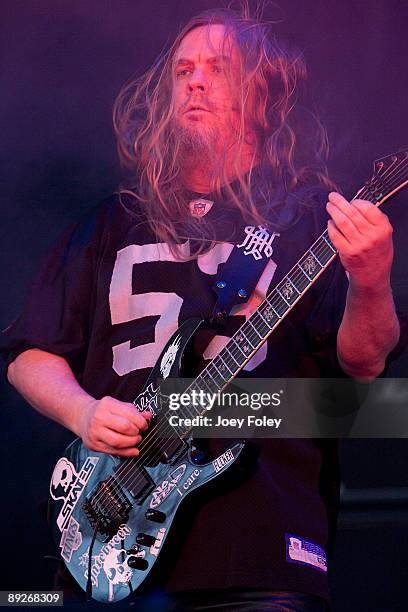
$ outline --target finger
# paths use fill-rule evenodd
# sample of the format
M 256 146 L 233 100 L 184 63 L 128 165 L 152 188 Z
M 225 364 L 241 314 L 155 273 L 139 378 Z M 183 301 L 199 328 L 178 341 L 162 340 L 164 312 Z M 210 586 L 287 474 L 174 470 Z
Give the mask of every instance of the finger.
M 335 224 L 333 220 L 329 220 L 327 228 L 330 240 L 339 252 L 339 254 L 343 254 L 346 255 L 350 253 L 350 243 L 338 229 Z
M 327 211 L 331 217 L 337 229 L 349 243 L 357 240 L 361 237 L 361 233 L 359 229 L 349 215 L 347 215 L 340 209 L 329 202 L 328 202 L 326 206 Z
M 329 213 L 333 218 L 336 212 L 345 216 L 361 234 L 367 234 L 372 228 L 372 222 L 366 219 L 359 209 L 349 202 L 341 195 L 333 192 L 329 194 L 329 199 L 326 208 Z
M 349 202 L 340 194 L 336 192 L 331 192 L 328 198 L 331 203 L 342 211 L 346 215 L 361 229 L 363 223 L 368 223 L 374 225 L 381 223 L 386 216 L 375 206 L 370 202 L 366 200 L 356 199 Z
M 99 433 L 99 440 L 103 443 L 113 448 L 118 449 L 133 447 L 140 443 L 142 438 L 139 434 L 135 436 L 130 436 L 124 435 L 116 431 L 107 428 L 103 428 Z
M 103 425 L 107 428 L 128 436 L 134 436 L 139 434 L 140 428 L 132 421 L 125 417 L 121 415 L 113 414 L 109 414 Z
M 356 199 L 351 201 L 351 206 L 368 222 L 374 225 L 378 225 L 388 221 L 387 215 L 382 212 L 379 208 L 366 200 Z
M 133 404 L 117 401 L 109 406 L 110 413 L 115 415 L 124 417 L 134 424 L 137 428 L 143 431 L 147 430 L 148 426 L 147 420 L 145 416 L 142 415 L 145 413 L 140 413 L 137 409 Z

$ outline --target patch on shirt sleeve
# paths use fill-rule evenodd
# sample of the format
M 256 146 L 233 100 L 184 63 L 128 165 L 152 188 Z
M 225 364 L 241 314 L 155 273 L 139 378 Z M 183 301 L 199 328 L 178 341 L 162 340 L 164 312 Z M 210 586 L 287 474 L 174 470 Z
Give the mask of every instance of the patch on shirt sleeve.
M 325 550 L 317 545 L 298 536 L 291 534 L 285 534 L 286 548 L 286 560 L 290 563 L 295 563 L 312 566 L 321 571 L 327 573 L 327 559 Z

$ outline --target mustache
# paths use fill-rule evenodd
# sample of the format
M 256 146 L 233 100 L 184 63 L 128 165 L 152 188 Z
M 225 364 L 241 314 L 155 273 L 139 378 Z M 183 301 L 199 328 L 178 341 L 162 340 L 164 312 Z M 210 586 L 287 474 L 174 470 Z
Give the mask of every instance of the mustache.
M 201 106 L 211 112 L 214 112 L 215 107 L 213 103 L 209 100 L 207 96 L 203 95 L 199 96 L 195 95 L 189 97 L 179 108 L 178 112 L 182 114 L 184 112 L 192 105 Z

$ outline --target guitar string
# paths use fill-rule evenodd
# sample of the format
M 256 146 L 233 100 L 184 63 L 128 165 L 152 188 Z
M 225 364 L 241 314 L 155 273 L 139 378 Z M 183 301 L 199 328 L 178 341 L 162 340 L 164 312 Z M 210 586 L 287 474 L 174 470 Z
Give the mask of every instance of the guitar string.
M 157 436 L 160 428 L 160 424 L 156 429 L 156 432 L 154 429 L 149 432 L 147 436 L 143 438 L 139 446 L 140 454 L 136 457 L 131 458 L 127 458 L 128 462 L 132 465 L 126 465 L 120 466 L 117 472 L 118 476 L 123 477 L 127 477 L 136 465 L 137 468 L 142 458 L 145 463 L 146 459 L 155 461 L 155 460 L 160 458 L 166 450 L 164 447 L 162 451 L 157 451 L 157 449 L 149 449 L 153 451 L 153 456 L 148 457 L 147 453 L 142 456 L 141 455 L 142 450 L 146 445 L 150 444 L 150 439 L 155 436 Z M 231 338 L 226 345 L 232 344 L 231 340 L 234 340 L 234 336 L 237 335 L 248 322 L 248 320 L 258 313 L 262 308 L 265 302 L 270 302 L 275 296 L 271 295 L 278 289 L 282 283 L 284 285 L 288 278 L 290 278 L 290 271 L 280 282 L 270 294 L 266 298 L 259 306 L 256 310 L 251 316 L 237 331 Z M 305 256 L 309 251 L 313 251 L 315 245 L 320 248 L 320 246 L 329 249 L 328 245 L 326 245 L 322 239 L 327 233 L 327 240 L 328 238 L 327 229 L 318 238 L 304 255 L 299 259 L 298 264 Z M 368 195 L 372 195 L 371 191 L 368 186 L 364 186 L 362 190 L 361 190 L 354 196 L 353 200 L 357 198 L 358 194 L 359 199 L 363 199 Z M 398 166 L 402 166 L 407 159 L 402 159 L 400 163 L 389 173 L 391 177 L 395 178 L 395 174 L 399 173 Z M 216 356 L 197 377 L 194 382 L 199 378 L 202 377 L 203 372 L 205 372 L 217 358 L 219 356 Z M 328 267 L 337 254 L 337 252 L 333 253 L 333 257 L 326 262 L 321 269 L 322 271 Z M 251 350 L 250 356 L 258 350 L 260 344 L 263 344 L 267 338 L 263 338 L 254 348 L 252 352 Z M 298 297 L 300 299 L 310 286 L 310 281 L 308 284 L 300 294 Z M 398 181 L 392 185 L 388 186 L 390 187 L 389 192 L 392 192 L 398 184 Z M 104 494 L 104 491 L 97 491 L 99 492 L 95 495 L 95 499 L 100 496 Z M 323 250 L 315 253 L 318 258 L 323 254 Z M 121 479 L 121 484 L 126 487 L 126 485 L 130 481 L 122 481 Z M 283 313 L 284 317 L 291 309 L 291 306 Z M 272 332 L 274 328 L 277 320 L 274 325 L 270 329 L 267 335 Z M 228 384 L 234 378 L 236 374 L 228 380 L 226 384 Z M 387 172 L 380 178 L 387 179 Z M 139 483 L 146 479 L 143 476 L 143 479 L 139 479 Z M 379 206 L 379 202 L 375 202 L 374 205 Z M 177 436 L 182 440 L 184 437 Z M 321 241 L 321 244 L 315 244 Z M 301 273 L 298 271 L 300 278 Z M 220 388 L 224 388 L 223 387 L 222 383 Z M 187 435 L 184 432 L 183 436 Z M 171 447 L 168 445 L 167 449 Z M 116 486 L 115 478 L 114 482 Z M 164 430 L 163 426 L 161 429 Z M 221 353 L 223 349 L 219 352 Z M 245 360 L 248 358 L 246 356 Z M 309 280 L 313 280 L 312 278 Z M 122 466 L 122 470 L 120 469 Z M 136 484 L 138 484 L 136 480 Z
M 151 437 L 155 435 L 153 431 L 151 436 L 147 435 L 145 439 L 144 437 L 140 444 L 139 449 L 142 450 L 142 445 L 144 448 L 149 441 L 149 437 Z M 361 193 L 358 192 L 360 199 L 363 199 L 365 196 L 370 194 L 370 191 L 368 187 L 367 187 L 362 190 L 360 190 Z M 279 283 L 271 293 L 273 293 L 278 289 L 280 284 L 289 277 L 290 277 L 290 273 L 288 273 L 284 279 Z M 327 230 L 326 230 L 310 248 L 309 251 L 313 251 L 312 250 L 317 241 L 322 238 L 325 233 L 327 233 Z M 141 459 L 140 455 L 136 458 L 131 459 L 129 460 L 135 464 L 140 457 Z M 259 312 L 260 311 L 262 307 L 262 303 L 253 314 L 252 316 Z M 162 454 L 161 452 L 157 452 L 156 457 L 154 458 L 158 458 L 163 455 Z M 309 283 L 302 292 L 299 297 L 300 298 L 303 294 L 306 288 L 307 289 L 310 285 Z M 244 327 L 248 321 L 246 321 L 240 328 L 237 332 L 238 333 L 242 327 Z M 126 467 L 128 466 L 123 466 L 125 469 L 123 472 L 124 477 L 126 474 Z M 327 261 L 327 263 L 322 267 L 327 267 L 331 261 Z M 211 365 L 216 358 L 213 359 L 207 367 L 211 366 Z M 397 171 L 394 169 L 391 174 L 396 174 Z M 336 254 L 334 252 L 333 254 L 333 258 L 331 259 L 334 259 Z M 392 191 L 396 185 L 396 184 L 391 187 Z M 305 255 L 303 255 L 300 259 L 299 261 L 301 261 Z M 129 470 L 131 470 L 133 466 L 129 466 Z M 269 302 L 271 298 L 266 297 Z M 271 328 L 270 332 L 271 331 L 272 331 L 275 325 Z M 253 348 L 258 349 L 258 345 Z M 315 254 L 320 255 L 321 255 L 321 252 Z M 142 459 L 145 460 L 145 454 Z M 99 492 L 98 495 L 102 494 L 102 492 Z M 376 205 L 378 206 L 379 204 L 377 201 Z M 234 376 L 232 376 L 230 380 L 232 380 Z M 356 196 L 352 199 L 356 199 L 357 196 Z M 402 165 L 400 164 L 405 160 L 401 160 L 403 161 L 398 165 Z M 288 309 L 287 309 L 286 313 L 290 310 Z M 364 192 L 368 192 L 365 195 Z M 262 344 L 264 341 L 266 340 L 262 340 Z M 126 483 L 122 483 L 125 485 L 126 487 Z M 385 175 L 384 173 L 384 177 L 385 179 Z M 165 453 L 165 449 L 163 449 L 164 451 Z M 233 339 L 232 337 L 231 340 Z

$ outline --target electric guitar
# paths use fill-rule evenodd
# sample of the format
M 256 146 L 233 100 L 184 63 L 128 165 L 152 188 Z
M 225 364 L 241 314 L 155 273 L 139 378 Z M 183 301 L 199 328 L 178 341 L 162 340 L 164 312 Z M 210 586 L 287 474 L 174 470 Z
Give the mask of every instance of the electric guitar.
M 166 345 L 143 390 L 133 402 L 140 411 L 150 410 L 155 418 L 139 446 L 140 454 L 137 458 L 122 458 L 86 449 L 80 439 L 73 440 L 55 466 L 51 479 L 49 513 L 54 539 L 67 568 L 78 583 L 90 596 L 104 603 L 116 602 L 130 595 L 143 583 L 153 568 L 164 546 L 179 507 L 190 494 L 229 471 L 244 455 L 248 444 L 243 440 L 235 440 L 218 456 L 204 463 L 194 452 L 191 428 L 179 427 L 174 437 L 161 437 L 164 419 L 159 417 L 163 409 L 157 379 L 180 377 L 183 356 L 193 336 L 203 323 L 201 319 L 191 319 L 182 324 Z M 228 342 L 218 355 L 197 376 L 187 391 L 218 392 L 231 382 L 338 254 L 325 230 Z M 408 150 L 375 161 L 373 175 L 356 194 L 355 198 L 366 199 L 379 206 L 408 184 Z M 187 417 L 203 414 L 206 409 L 196 405 L 185 408 Z

